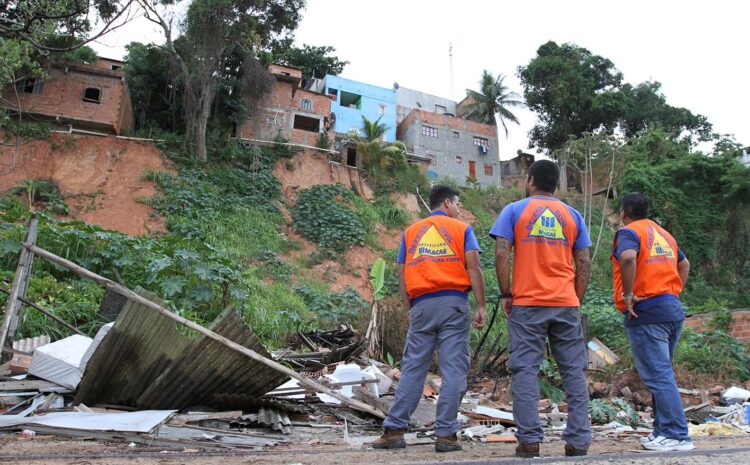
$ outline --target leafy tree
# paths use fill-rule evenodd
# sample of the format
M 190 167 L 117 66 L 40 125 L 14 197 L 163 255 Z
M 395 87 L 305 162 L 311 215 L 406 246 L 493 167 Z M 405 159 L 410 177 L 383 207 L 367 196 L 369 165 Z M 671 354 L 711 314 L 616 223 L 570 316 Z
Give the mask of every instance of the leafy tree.
M 592 54 L 589 50 L 570 43 L 560 45 L 550 40 L 537 49 L 537 56 L 532 59 L 527 66 L 519 67 L 518 74 L 524 88 L 524 97 L 529 108 L 536 113 L 540 121 L 530 132 L 530 143 L 550 151 L 561 148 L 571 135 L 577 137 L 586 132 L 593 132 L 601 128 L 614 129 L 625 103 L 622 94 L 618 91 L 622 81 L 622 75 L 611 61 L 601 56 Z
M 385 169 L 389 167 L 400 166 L 406 166 L 405 151 L 405 147 L 401 141 L 388 143 L 383 140 L 385 133 L 388 128 L 385 124 L 380 122 L 380 118 L 375 121 L 371 121 L 362 115 L 362 127 L 360 131 L 352 131 L 349 135 L 350 139 L 356 144 L 357 152 L 363 159 L 365 165 L 371 168 L 376 168 Z
M 509 107 L 522 109 L 525 105 L 518 93 L 510 91 L 504 83 L 505 76 L 500 74 L 495 78 L 489 70 L 484 70 L 479 82 L 480 90 L 476 91 L 467 89 L 467 95 L 472 100 L 467 109 L 466 118 L 486 124 L 496 125 L 496 114 L 503 127 L 507 138 L 508 132 L 506 120 L 516 124 L 520 124 L 516 116 L 510 111 Z
M 307 78 L 322 78 L 328 75 L 336 75 L 340 74 L 349 62 L 341 60 L 333 54 L 336 49 L 330 46 L 313 46 L 305 44 L 301 47 L 288 47 L 276 52 L 275 60 L 280 64 L 295 67 L 301 69 L 303 76 Z
M 625 83 L 621 89 L 625 103 L 620 125 L 625 135 L 632 137 L 641 130 L 658 125 L 672 132 L 677 137 L 685 131 L 697 135 L 703 140 L 707 140 L 711 135 L 711 125 L 703 115 L 695 115 L 687 109 L 674 107 L 667 104 L 664 95 L 660 93 L 661 86 L 660 82 L 645 82 L 634 86 Z
M 127 53 L 125 60 L 126 79 L 132 101 L 137 129 L 155 127 L 173 132 L 184 123 L 181 117 L 182 113 L 182 86 L 175 80 L 171 79 L 173 72 L 168 53 L 162 48 L 156 45 L 133 42 L 126 46 Z
M 189 5 L 186 16 L 181 25 L 181 37 L 175 41 L 172 23 L 163 13 L 156 0 L 137 0 L 146 12 L 146 17 L 162 28 L 166 42 L 162 47 L 168 52 L 178 71 L 179 77 L 184 86 L 183 101 L 187 140 L 194 146 L 199 160 L 207 162 L 206 133 L 208 121 L 228 67 L 233 58 L 240 56 L 241 62 L 254 57 L 264 50 L 269 50 L 281 40 L 291 35 L 300 20 L 300 12 L 305 0 L 195 0 Z

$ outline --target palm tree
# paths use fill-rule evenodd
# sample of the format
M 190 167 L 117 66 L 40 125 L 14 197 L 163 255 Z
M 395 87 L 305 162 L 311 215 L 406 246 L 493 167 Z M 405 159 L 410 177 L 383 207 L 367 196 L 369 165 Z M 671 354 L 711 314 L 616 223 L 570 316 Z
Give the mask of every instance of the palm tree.
M 356 145 L 357 151 L 363 158 L 365 165 L 371 167 L 377 166 L 383 169 L 393 166 L 402 166 L 406 164 L 405 153 L 405 147 L 403 143 L 399 141 L 395 142 L 384 142 L 383 138 L 388 127 L 378 119 L 372 122 L 363 115 L 362 118 L 362 127 L 360 131 L 353 131 L 349 134 L 351 139 Z
M 525 104 L 520 95 L 511 91 L 504 84 L 505 75 L 499 74 L 496 79 L 489 70 L 484 70 L 480 82 L 480 92 L 467 89 L 467 95 L 472 101 L 467 107 L 466 118 L 475 121 L 496 126 L 496 116 L 497 114 L 508 138 L 508 131 L 506 120 L 520 125 L 519 119 L 507 108 L 523 108 Z

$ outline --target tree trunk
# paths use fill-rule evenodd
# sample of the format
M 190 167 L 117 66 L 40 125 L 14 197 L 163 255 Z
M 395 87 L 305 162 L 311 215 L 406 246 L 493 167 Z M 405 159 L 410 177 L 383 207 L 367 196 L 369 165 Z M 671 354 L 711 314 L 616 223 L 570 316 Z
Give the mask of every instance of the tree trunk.
M 560 151 L 559 167 L 560 169 L 560 190 L 563 194 L 567 193 L 568 189 L 567 176 L 567 155 L 568 147 L 564 146 Z

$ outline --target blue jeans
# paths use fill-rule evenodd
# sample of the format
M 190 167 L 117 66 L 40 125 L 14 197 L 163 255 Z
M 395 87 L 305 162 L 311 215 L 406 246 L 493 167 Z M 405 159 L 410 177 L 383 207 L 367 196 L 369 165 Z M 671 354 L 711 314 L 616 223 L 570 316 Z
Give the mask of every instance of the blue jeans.
M 687 423 L 680 395 L 675 381 L 672 363 L 673 356 L 682 330 L 682 321 L 654 323 L 625 327 L 636 367 L 641 378 L 652 394 L 652 405 L 654 413 L 653 434 L 671 439 L 684 440 L 690 440 L 688 433 Z

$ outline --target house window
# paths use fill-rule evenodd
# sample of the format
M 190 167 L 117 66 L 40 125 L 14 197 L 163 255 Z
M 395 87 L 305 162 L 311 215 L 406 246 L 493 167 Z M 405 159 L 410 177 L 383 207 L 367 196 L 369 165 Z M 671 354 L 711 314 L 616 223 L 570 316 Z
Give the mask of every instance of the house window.
M 83 97 L 83 101 L 100 104 L 101 102 L 101 90 L 97 88 L 86 88 Z
M 426 136 L 438 138 L 438 129 L 433 127 L 427 126 L 422 126 L 421 133 Z
M 336 89 L 329 88 L 327 93 L 328 93 L 329 96 L 331 96 L 333 101 L 336 101 L 338 98 L 338 90 Z
M 266 119 L 266 126 L 269 127 L 275 126 L 276 122 L 276 118 L 272 116 L 267 116 Z
M 379 108 L 378 106 L 380 116 L 384 116 L 386 113 L 387 109 L 386 105 L 382 104 L 379 104 Z
M 476 146 L 482 146 L 486 148 L 489 148 L 489 144 L 488 139 L 480 137 L 474 136 L 473 139 L 473 144 Z
M 460 133 L 457 131 L 453 131 L 453 138 L 458 138 L 460 137 Z
M 493 166 L 494 165 L 485 163 L 484 166 L 484 175 L 487 176 L 493 176 Z
M 296 129 L 311 132 L 320 132 L 320 119 L 308 117 L 300 115 L 294 115 L 293 128 Z
M 447 112 L 447 108 L 445 106 L 439 105 L 435 105 L 435 113 L 441 114 L 445 114 Z
M 118 70 L 122 68 L 122 66 L 120 65 L 113 65 L 115 64 L 111 65 L 111 70 Z
M 359 109 L 361 109 L 361 104 L 362 99 L 360 95 L 355 94 L 343 91 L 341 91 L 340 100 L 340 105 L 344 107 Z
M 464 161 L 463 160 L 462 156 L 456 156 L 456 163 L 460 164 Z
M 37 95 L 41 94 L 43 89 L 43 80 L 34 78 L 29 78 L 21 86 L 24 93 L 29 93 Z
M 300 101 L 300 106 L 301 110 L 310 111 L 312 111 L 312 100 L 308 99 L 305 98 Z

